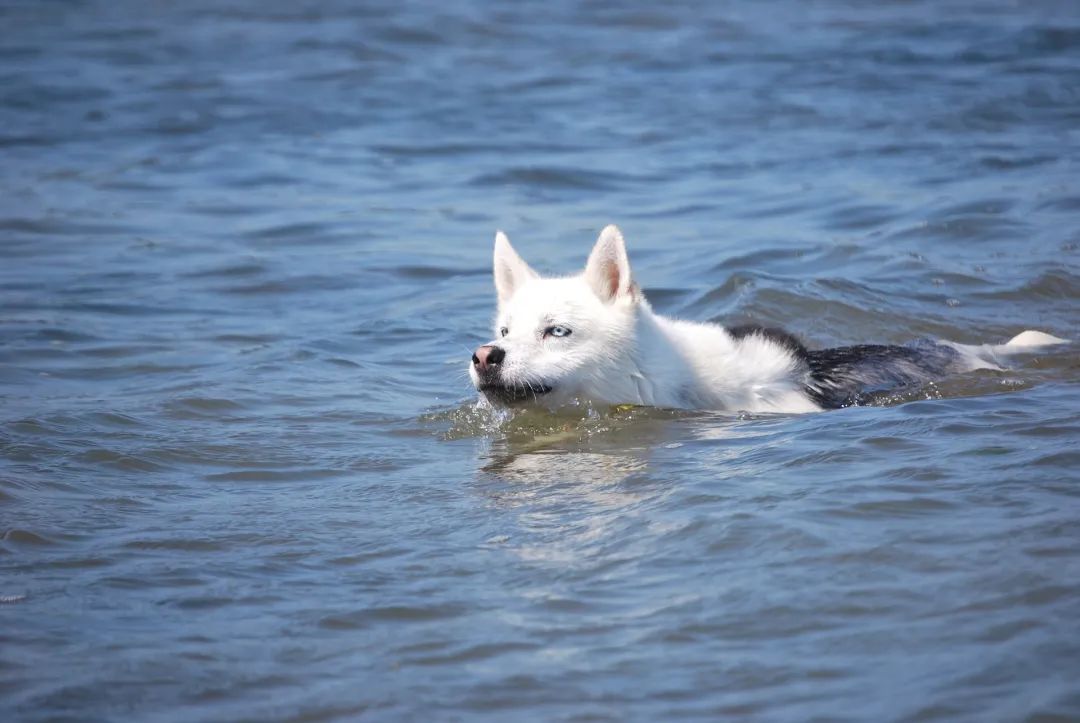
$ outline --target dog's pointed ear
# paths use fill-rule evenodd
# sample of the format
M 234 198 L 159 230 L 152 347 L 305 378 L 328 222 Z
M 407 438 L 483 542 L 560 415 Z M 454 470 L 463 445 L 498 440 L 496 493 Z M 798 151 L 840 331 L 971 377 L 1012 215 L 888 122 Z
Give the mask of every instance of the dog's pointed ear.
M 608 225 L 601 233 L 590 255 L 585 268 L 584 277 L 602 301 L 612 303 L 620 299 L 635 300 L 638 295 L 636 286 L 633 281 L 629 262 L 621 232 L 615 225 Z
M 539 277 L 518 254 L 512 247 L 508 238 L 502 231 L 498 231 L 495 238 L 493 271 L 499 304 L 507 302 L 517 289 L 527 281 Z

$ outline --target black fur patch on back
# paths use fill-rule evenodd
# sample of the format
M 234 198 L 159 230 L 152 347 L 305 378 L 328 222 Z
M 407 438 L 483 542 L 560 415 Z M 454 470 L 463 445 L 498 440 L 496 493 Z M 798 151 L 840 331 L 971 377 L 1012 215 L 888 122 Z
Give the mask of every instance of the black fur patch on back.
M 807 357 L 808 352 L 804 345 L 793 335 L 779 328 L 770 327 L 748 324 L 726 329 L 732 337 L 737 340 L 753 335 L 762 337 L 790 351 L 798 358 L 803 359 Z
M 872 399 L 875 394 L 914 384 L 922 384 L 948 374 L 960 356 L 954 349 L 929 340 L 921 340 L 905 346 L 885 345 L 861 345 L 835 348 L 808 352 L 806 357 L 811 379 L 805 388 L 810 397 L 824 408 L 836 408 L 860 404 Z
M 781 329 L 750 324 L 726 329 L 736 341 L 749 336 L 759 336 L 789 351 L 797 359 L 806 364 L 808 375 L 804 388 L 811 400 L 824 408 L 839 408 L 871 402 L 882 393 L 907 386 L 922 384 L 942 377 L 956 369 L 959 354 L 955 349 L 927 339 L 919 340 L 903 346 L 874 344 L 839 347 L 821 350 L 809 350 L 793 335 Z

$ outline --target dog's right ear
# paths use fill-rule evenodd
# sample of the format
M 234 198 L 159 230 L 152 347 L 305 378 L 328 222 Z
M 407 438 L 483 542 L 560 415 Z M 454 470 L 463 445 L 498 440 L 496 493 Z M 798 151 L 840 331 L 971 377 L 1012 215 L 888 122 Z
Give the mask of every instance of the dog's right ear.
M 500 305 L 506 303 L 518 288 L 528 281 L 538 278 L 538 274 L 530 268 L 512 247 L 508 238 L 501 230 L 496 233 L 494 252 L 494 280 Z

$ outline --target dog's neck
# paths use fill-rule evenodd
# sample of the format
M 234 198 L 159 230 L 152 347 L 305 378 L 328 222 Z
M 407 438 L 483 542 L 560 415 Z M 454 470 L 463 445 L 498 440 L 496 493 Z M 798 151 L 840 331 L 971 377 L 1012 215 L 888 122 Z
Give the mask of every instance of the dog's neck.
M 686 406 L 682 391 L 686 386 L 686 382 L 692 377 L 692 373 L 683 356 L 674 349 L 670 332 L 671 320 L 656 313 L 645 299 L 641 298 L 637 303 L 635 311 L 636 343 L 629 354 L 630 368 L 630 382 L 627 386 L 634 392 L 635 403 L 648 406 L 671 407 Z

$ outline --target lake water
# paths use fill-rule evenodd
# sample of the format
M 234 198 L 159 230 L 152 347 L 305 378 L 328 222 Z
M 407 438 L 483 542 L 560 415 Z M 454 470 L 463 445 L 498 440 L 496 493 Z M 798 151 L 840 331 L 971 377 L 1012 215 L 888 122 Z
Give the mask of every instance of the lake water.
M 800 416 L 591 410 L 572 417 L 532 413 L 503 418 L 476 408 L 465 370 L 471 349 L 492 335 L 491 239 L 501 227 L 539 270 L 577 270 L 602 225 L 620 223 L 639 279 L 658 311 L 688 318 L 785 326 L 812 346 L 936 337 L 971 343 L 999 342 L 1028 327 L 1080 339 L 1080 5 L 1068 2 L 689 2 L 649 6 L 590 3 L 100 2 L 4 2 L 0 20 L 0 719 L 13 720 L 808 720 L 1080 720 L 1080 365 L 1075 344 L 894 396 L 887 405 Z

